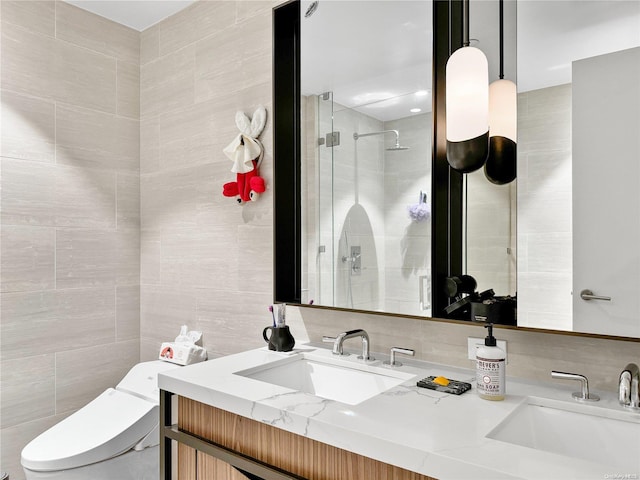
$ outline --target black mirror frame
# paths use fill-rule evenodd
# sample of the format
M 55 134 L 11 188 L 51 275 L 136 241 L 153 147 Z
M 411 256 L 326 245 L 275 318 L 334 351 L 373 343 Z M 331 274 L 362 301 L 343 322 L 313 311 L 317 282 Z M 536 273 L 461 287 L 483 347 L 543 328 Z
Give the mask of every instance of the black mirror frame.
M 301 300 L 301 229 L 300 160 L 301 156 L 300 97 L 300 1 L 294 0 L 278 6 L 273 11 L 273 73 L 274 197 L 274 301 L 279 302 L 300 304 Z
M 274 169 L 274 298 L 276 302 L 301 304 L 301 229 L 300 160 L 301 156 L 300 81 L 300 2 L 293 0 L 273 8 L 273 35 Z M 433 74 L 432 203 L 432 312 L 434 317 L 444 317 L 444 310 L 451 302 L 443 288 L 446 277 L 462 274 L 462 174 L 450 168 L 446 158 L 445 114 L 445 66 L 451 53 L 462 46 L 462 0 L 433 0 Z

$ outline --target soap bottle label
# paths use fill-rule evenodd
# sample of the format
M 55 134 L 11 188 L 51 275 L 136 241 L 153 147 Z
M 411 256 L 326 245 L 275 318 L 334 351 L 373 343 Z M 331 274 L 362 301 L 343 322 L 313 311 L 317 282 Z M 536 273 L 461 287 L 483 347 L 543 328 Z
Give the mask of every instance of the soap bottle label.
M 476 380 L 478 393 L 485 396 L 492 397 L 504 397 L 505 393 L 505 359 L 488 359 L 476 356 L 477 376 Z

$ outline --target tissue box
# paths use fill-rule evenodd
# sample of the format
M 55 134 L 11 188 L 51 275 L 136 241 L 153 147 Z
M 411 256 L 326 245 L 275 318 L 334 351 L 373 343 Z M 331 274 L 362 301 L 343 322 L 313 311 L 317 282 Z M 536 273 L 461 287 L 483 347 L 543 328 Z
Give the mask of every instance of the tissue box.
M 158 359 L 181 365 L 186 365 L 203 361 L 207 359 L 206 351 L 205 349 L 196 345 L 181 344 L 177 344 L 173 342 L 164 342 L 161 346 Z

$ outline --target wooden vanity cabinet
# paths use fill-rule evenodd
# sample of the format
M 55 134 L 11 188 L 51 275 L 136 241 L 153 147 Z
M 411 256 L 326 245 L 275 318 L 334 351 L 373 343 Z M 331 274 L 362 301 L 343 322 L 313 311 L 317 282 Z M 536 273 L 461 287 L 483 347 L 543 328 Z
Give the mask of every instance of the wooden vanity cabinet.
M 366 480 L 434 480 L 429 477 L 387 464 L 310 439 L 281 429 L 179 396 L 178 403 L 178 425 L 171 426 L 165 421 L 160 425 L 165 425 L 161 440 L 161 468 L 165 479 L 170 479 L 170 450 L 168 446 L 171 439 L 178 441 L 178 480 L 247 480 L 246 476 L 242 475 L 234 466 L 251 473 L 253 479 Z

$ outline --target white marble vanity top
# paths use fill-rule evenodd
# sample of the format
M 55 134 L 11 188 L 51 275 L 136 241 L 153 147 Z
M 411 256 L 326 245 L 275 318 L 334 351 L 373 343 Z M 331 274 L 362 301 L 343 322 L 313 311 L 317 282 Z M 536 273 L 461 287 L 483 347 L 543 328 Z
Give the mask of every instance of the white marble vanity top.
M 305 345 L 291 353 L 280 353 L 261 348 L 169 371 L 159 375 L 159 385 L 161 389 L 331 445 L 438 479 L 546 479 L 633 479 L 640 480 L 640 444 L 638 444 L 638 468 L 634 471 L 618 467 L 546 452 L 487 438 L 487 434 L 530 396 L 560 400 L 572 404 L 571 393 L 580 387 L 572 382 L 534 383 L 507 377 L 507 399 L 495 402 L 480 399 L 475 392 L 475 374 L 473 370 L 449 367 L 432 363 L 400 359 L 405 364 L 392 370 L 416 375 L 411 379 L 357 405 L 351 405 L 298 392 L 242 376 L 234 373 L 312 349 L 314 355 L 332 357 L 331 350 Z M 469 382 L 474 386 L 472 390 L 458 396 L 416 387 L 416 381 L 431 375 Z M 589 407 L 614 410 L 635 422 L 640 432 L 640 414 L 626 411 L 617 402 L 616 392 L 598 392 L 602 400 Z M 349 355 L 348 362 L 363 363 L 354 355 Z M 381 358 L 372 364 L 381 366 L 384 355 L 375 355 Z

